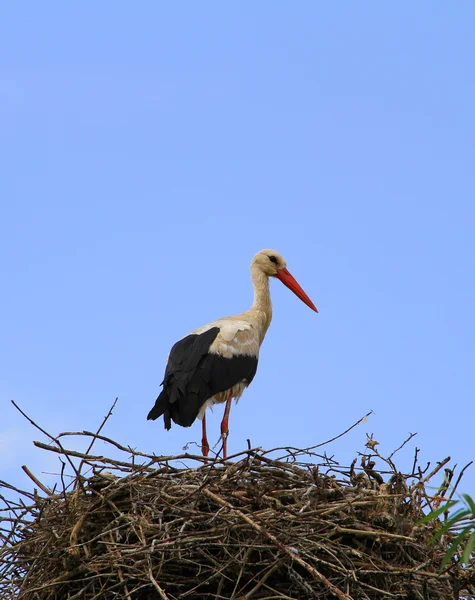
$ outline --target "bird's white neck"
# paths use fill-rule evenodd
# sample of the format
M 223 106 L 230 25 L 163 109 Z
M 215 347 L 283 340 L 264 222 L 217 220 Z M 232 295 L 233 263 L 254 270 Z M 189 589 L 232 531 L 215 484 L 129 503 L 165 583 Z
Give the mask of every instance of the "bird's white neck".
M 251 267 L 251 275 L 254 291 L 254 301 L 251 310 L 257 317 L 262 330 L 262 339 L 263 339 L 272 319 L 272 307 L 269 284 L 269 278 L 260 269 Z

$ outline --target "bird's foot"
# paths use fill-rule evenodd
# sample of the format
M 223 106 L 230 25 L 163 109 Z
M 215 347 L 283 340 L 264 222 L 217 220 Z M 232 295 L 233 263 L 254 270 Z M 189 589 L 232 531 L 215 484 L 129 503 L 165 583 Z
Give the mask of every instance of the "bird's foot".
M 206 458 L 208 457 L 210 448 L 207 438 L 203 438 L 201 447 L 202 455 Z
M 227 458 L 227 440 L 229 432 L 230 431 L 224 431 L 226 432 L 222 432 L 220 439 L 220 440 L 222 440 L 223 460 Z

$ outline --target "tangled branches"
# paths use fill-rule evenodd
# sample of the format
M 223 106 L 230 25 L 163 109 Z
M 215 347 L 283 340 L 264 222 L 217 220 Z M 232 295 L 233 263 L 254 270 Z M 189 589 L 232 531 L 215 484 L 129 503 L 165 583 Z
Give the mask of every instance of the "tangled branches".
M 52 491 L 34 478 L 43 495 L 17 490 L 21 497 L 14 502 L 3 497 L 0 561 L 0 597 L 22 600 L 89 600 L 107 598 L 134 600 L 217 599 L 281 599 L 339 598 L 343 600 L 393 598 L 448 599 L 474 584 L 474 572 L 454 563 L 438 573 L 447 543 L 429 544 L 433 526 L 415 527 L 426 505 L 432 506 L 437 499 L 427 493 L 425 485 L 449 460 L 440 462 L 433 470 L 418 468 L 416 451 L 413 473 L 405 475 L 388 467 L 394 460 L 380 457 L 371 438 L 366 442 L 369 452 L 347 469 L 314 450 L 280 449 L 280 454 L 251 448 L 227 461 L 205 461 L 202 457 L 186 454 L 174 457 L 159 457 L 138 453 L 96 433 L 81 432 L 92 440 L 86 453 L 69 450 L 54 437 L 52 445 L 35 442 L 44 450 L 58 453 L 65 463 L 74 459 L 73 483 Z M 107 441 L 127 455 L 120 460 L 90 454 L 95 439 Z M 390 470 L 383 472 L 376 470 L 374 459 L 382 460 Z M 89 469 L 87 477 L 80 473 L 85 467 Z

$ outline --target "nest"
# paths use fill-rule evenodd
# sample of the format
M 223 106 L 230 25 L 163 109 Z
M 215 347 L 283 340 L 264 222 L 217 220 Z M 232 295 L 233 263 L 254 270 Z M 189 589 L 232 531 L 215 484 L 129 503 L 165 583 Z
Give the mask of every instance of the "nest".
M 0 551 L 0 597 L 22 600 L 79 600 L 108 599 L 146 600 L 207 599 L 383 599 L 451 599 L 467 591 L 475 580 L 473 571 L 453 563 L 442 573 L 438 573 L 448 543 L 430 544 L 433 525 L 414 527 L 428 504 L 431 508 L 435 498 L 426 494 L 425 483 L 449 461 L 442 461 L 429 473 L 415 466 L 411 474 L 404 475 L 395 470 L 392 459 L 383 459 L 386 471 L 375 471 L 375 445 L 346 468 L 314 450 L 281 449 L 270 453 L 252 448 L 225 461 L 186 454 L 174 457 L 158 457 L 136 452 L 102 436 L 82 433 L 109 442 L 128 455 L 123 461 L 90 454 L 90 449 L 84 454 L 63 448 L 58 437 L 52 446 L 35 441 L 36 445 L 55 453 L 74 470 L 72 483 L 63 483 L 51 491 L 25 468 L 43 493 L 20 491 L 20 500 L 3 499 L 3 547 Z

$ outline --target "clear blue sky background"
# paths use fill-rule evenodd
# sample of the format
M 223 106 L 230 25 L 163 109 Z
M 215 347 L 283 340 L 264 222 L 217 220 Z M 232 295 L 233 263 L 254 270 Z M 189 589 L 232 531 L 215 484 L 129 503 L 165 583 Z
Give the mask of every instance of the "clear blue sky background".
M 258 375 L 231 415 L 230 452 L 245 448 L 247 439 L 266 448 L 283 445 L 309 446 L 337 434 L 372 408 L 377 414 L 328 450 L 346 462 L 364 447 L 365 433 L 373 431 L 383 453 L 389 453 L 411 432 L 419 432 L 398 463 L 408 468 L 416 443 L 423 462 L 451 456 L 460 465 L 473 458 L 475 370 L 475 132 L 474 3 L 467 0 L 452 5 L 442 1 L 400 2 L 157 2 L 5 3 L 0 12 L 0 158 L 1 374 L 0 477 L 28 488 L 31 483 L 19 468 L 25 463 L 38 473 L 59 468 L 31 444 L 39 436 L 9 404 L 13 398 L 48 431 L 92 429 L 98 425 L 116 396 L 120 399 L 105 434 L 147 452 L 178 453 L 187 441 L 200 440 L 200 426 L 164 432 L 162 422 L 146 422 L 146 415 L 156 399 L 170 345 L 191 330 L 214 319 L 246 309 L 253 300 L 248 267 L 254 252 L 271 246 L 285 255 L 290 269 L 321 311 L 316 316 L 277 281 L 273 282 L 274 320 L 263 346 Z M 220 406 L 208 421 L 212 441 L 217 440 L 222 410 Z M 461 489 L 475 494 L 474 468 Z

